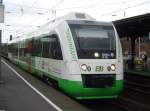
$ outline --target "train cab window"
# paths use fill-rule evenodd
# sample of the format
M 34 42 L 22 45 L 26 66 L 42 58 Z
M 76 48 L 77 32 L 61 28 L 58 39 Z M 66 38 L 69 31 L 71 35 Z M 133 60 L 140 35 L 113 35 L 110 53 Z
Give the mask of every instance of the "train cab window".
M 53 34 L 55 35 L 52 35 L 51 40 L 51 51 L 52 57 L 53 59 L 62 60 L 63 59 L 62 54 L 61 46 L 57 35 Z

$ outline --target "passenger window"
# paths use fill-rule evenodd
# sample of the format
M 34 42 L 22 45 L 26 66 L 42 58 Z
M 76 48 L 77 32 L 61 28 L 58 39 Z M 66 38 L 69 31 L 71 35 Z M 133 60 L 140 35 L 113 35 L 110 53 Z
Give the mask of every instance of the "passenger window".
M 62 60 L 63 59 L 62 54 L 62 52 L 59 40 L 57 35 L 52 35 L 51 39 L 52 37 L 51 47 L 51 51 L 52 57 L 53 59 Z
M 52 35 L 40 38 L 35 40 L 34 38 L 33 43 L 32 55 L 35 56 L 40 56 L 40 55 L 45 58 L 50 58 L 54 59 L 61 60 L 63 59 L 62 54 L 60 43 L 57 35 L 53 34 L 55 35 Z
M 33 39 L 32 53 L 32 57 L 33 56 L 41 57 L 42 49 L 42 41 L 41 43 L 40 38 L 37 38 Z
M 42 42 L 42 57 L 47 58 L 51 58 L 50 49 L 50 36 L 46 36 L 48 37 L 44 37 L 40 39 Z

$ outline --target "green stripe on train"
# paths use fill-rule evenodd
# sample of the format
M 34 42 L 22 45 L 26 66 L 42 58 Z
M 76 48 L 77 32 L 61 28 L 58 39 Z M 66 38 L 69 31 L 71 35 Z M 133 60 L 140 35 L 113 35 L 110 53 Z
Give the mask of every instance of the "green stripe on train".
M 84 88 L 83 85 L 82 81 L 75 81 L 67 80 L 55 77 L 50 74 L 46 74 L 46 73 L 39 70 L 32 66 L 32 73 L 33 73 L 38 76 L 42 77 L 43 74 L 45 74 L 49 77 L 54 79 L 58 81 L 59 84 L 58 84 L 61 89 L 72 96 L 73 97 L 77 98 L 78 99 L 92 99 L 109 98 L 117 98 L 117 95 L 122 91 L 123 87 L 123 80 L 116 80 L 115 85 L 114 83 L 113 87 L 109 88 Z M 24 69 L 26 69 L 27 66 L 21 62 L 19 61 L 17 61 L 18 65 L 20 66 Z
M 72 81 L 60 79 L 59 81 L 59 85 L 61 89 L 62 89 L 66 92 L 78 99 L 92 99 L 107 98 L 116 98 L 118 94 L 122 91 L 123 87 L 123 80 L 116 80 L 116 82 L 113 87 L 109 88 L 85 88 L 83 87 L 83 83 L 80 81 Z

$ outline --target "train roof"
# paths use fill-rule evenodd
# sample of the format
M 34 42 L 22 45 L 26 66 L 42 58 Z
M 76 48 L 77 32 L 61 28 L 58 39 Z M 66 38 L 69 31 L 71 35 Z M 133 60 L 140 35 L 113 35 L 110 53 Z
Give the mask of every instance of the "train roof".
M 71 12 L 73 13 L 70 13 L 61 17 L 55 19 L 51 21 L 40 27 L 36 30 L 28 34 L 22 35 L 24 36 L 19 36 L 8 42 L 11 43 L 12 43 L 27 39 L 41 35 L 46 34 L 50 33 L 48 31 L 50 27 L 55 27 L 60 23 L 64 21 L 68 21 L 68 20 L 73 21 L 77 20 L 75 21 L 95 21 L 97 20 L 87 14 L 83 13 L 77 13 Z M 102 22 L 100 23 L 107 24 L 111 24 L 107 22 Z

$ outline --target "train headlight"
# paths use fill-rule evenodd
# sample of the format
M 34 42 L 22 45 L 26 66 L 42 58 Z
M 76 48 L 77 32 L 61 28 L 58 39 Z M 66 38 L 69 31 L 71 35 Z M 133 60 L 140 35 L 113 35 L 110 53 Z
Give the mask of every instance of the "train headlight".
M 109 65 L 107 68 L 108 71 L 111 71 L 111 67 Z
M 91 71 L 91 67 L 89 65 L 87 68 L 88 71 Z
M 111 66 L 111 70 L 114 71 L 115 71 L 116 67 L 115 64 L 112 64 Z
M 85 71 L 87 70 L 87 65 L 86 64 L 82 64 L 81 67 L 82 70 Z
M 94 57 L 98 58 L 100 56 L 98 52 L 95 52 L 94 55 Z

